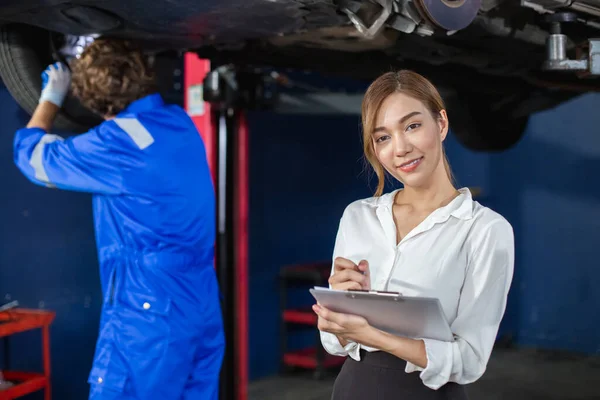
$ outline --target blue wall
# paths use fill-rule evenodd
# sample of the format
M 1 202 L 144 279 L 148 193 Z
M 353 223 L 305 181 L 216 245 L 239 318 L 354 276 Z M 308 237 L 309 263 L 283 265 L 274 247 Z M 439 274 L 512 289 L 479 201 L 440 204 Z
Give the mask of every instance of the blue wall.
M 532 117 L 523 140 L 511 150 L 496 154 L 476 153 L 463 148 L 451 135 L 446 143 L 447 152 L 459 186 L 480 186 L 484 192 L 479 201 L 504 215 L 514 225 L 516 241 L 516 270 L 506 315 L 499 333 L 511 335 L 520 345 L 600 353 L 600 312 L 600 291 L 600 274 L 596 254 L 597 242 L 600 237 L 600 187 L 592 184 L 600 172 L 600 137 L 596 132 L 600 122 L 600 114 L 594 111 L 600 104 L 600 95 L 586 95 L 551 110 Z M 279 358 L 279 296 L 277 290 L 277 275 L 282 265 L 330 259 L 338 221 L 345 206 L 355 199 L 370 196 L 375 181 L 368 187 L 361 157 L 359 118 L 253 114 L 250 118 L 251 145 L 250 266 L 250 370 L 252 379 L 277 373 Z M 296 303 L 311 302 L 311 297 L 305 293 L 291 296 Z M 292 339 L 292 346 L 307 345 L 313 336 Z
M 28 117 L 14 102 L 3 86 L 0 91 L 1 118 L 2 124 L 0 138 L 0 181 L 2 185 L 0 203 L 0 305 L 11 299 L 19 301 L 22 306 L 35 308 L 40 307 L 56 311 L 57 316 L 51 330 L 52 369 L 55 399 L 87 399 L 87 377 L 92 360 L 99 319 L 101 300 L 91 213 L 91 198 L 87 195 L 60 191 L 37 187 L 25 179 L 13 164 L 12 139 L 14 131 L 28 122 Z M 11 338 L 12 369 L 41 371 L 41 337 L 39 330 L 18 335 Z M 33 399 L 42 397 L 34 395 L 27 398 Z
M 597 251 L 600 234 L 600 188 L 596 183 L 600 168 L 600 138 L 598 134 L 600 94 L 589 94 L 564 104 L 554 110 L 539 114 L 530 119 L 527 135 L 513 150 L 490 158 L 490 185 L 493 191 L 489 202 L 507 216 L 515 226 L 517 238 L 517 262 L 510 316 L 516 330 L 516 339 L 520 345 L 569 350 L 600 354 L 600 290 L 600 274 Z

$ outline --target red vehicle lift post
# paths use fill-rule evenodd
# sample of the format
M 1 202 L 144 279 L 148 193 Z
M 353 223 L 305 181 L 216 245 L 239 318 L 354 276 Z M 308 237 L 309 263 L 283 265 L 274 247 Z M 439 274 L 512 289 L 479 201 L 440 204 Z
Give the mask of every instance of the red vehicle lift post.
M 210 70 L 210 62 L 199 58 L 196 54 L 187 53 L 184 62 L 184 106 L 199 130 L 204 140 L 217 197 L 217 237 L 215 263 L 222 295 L 222 305 L 226 336 L 226 352 L 221 372 L 220 393 L 220 400 L 246 400 L 248 380 L 248 191 L 248 132 L 247 123 L 243 109 L 231 101 L 229 87 L 223 84 L 223 78 L 218 72 Z

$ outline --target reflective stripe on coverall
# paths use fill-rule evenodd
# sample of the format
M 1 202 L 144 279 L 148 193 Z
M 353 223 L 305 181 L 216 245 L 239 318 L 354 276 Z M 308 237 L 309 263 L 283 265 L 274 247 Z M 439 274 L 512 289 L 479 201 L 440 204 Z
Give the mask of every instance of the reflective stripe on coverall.
M 215 233 L 215 197 L 203 142 L 193 123 L 183 109 L 174 105 L 165 105 L 159 94 L 152 94 L 134 102 L 127 109 L 84 134 L 64 139 L 35 127 L 17 131 L 14 143 L 15 164 L 35 184 L 63 189 L 93 193 L 93 209 L 102 289 L 104 300 L 98 342 L 89 381 L 91 385 L 90 398 L 96 400 L 117 399 L 198 399 L 217 400 L 218 382 L 224 347 L 224 338 L 217 282 L 213 265 Z

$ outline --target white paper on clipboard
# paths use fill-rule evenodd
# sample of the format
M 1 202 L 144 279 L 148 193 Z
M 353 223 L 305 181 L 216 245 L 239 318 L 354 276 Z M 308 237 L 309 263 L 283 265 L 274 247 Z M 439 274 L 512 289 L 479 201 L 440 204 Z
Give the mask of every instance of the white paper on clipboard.
M 318 302 L 326 308 L 336 312 L 358 315 L 363 317 L 374 327 L 386 332 L 405 337 L 419 339 L 427 338 L 449 342 L 453 340 L 453 335 L 438 298 L 403 296 L 399 293 L 381 292 L 342 291 L 319 287 L 308 290 Z

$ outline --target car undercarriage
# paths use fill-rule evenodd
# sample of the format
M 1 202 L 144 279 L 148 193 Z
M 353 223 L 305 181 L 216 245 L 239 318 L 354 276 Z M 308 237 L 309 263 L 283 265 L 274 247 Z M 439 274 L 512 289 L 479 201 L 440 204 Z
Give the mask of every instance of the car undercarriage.
M 133 0 L 42 1 L 38 0 L 9 0 L 0 5 L 0 21 L 3 31 L 0 40 L 0 74 L 18 102 L 31 112 L 40 69 L 53 59 L 77 56 L 87 41 L 99 36 L 127 38 L 139 41 L 149 53 L 159 57 L 177 56 L 186 51 L 196 52 L 215 66 L 232 64 L 245 68 L 294 68 L 369 80 L 390 69 L 409 68 L 424 74 L 439 86 L 447 89 L 449 109 L 453 109 L 459 137 L 464 144 L 476 150 L 503 150 L 518 142 L 529 114 L 552 107 L 574 96 L 600 88 L 600 35 L 600 0 L 544 0 L 363 0 L 251 0 L 241 1 L 157 0 L 150 3 Z M 498 122 L 482 134 L 484 119 Z M 15 63 L 27 61 L 26 72 L 18 72 Z M 18 79 L 31 81 L 27 88 L 10 82 Z M 29 92 L 30 100 L 24 100 L 22 91 Z

